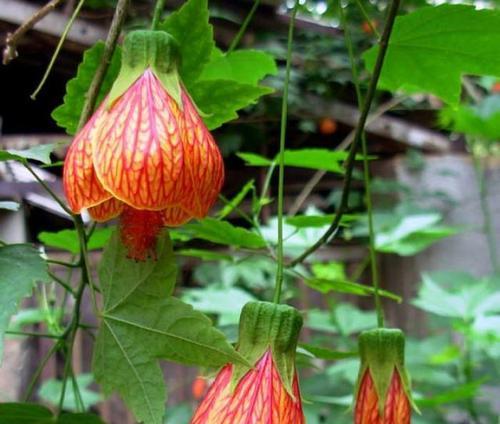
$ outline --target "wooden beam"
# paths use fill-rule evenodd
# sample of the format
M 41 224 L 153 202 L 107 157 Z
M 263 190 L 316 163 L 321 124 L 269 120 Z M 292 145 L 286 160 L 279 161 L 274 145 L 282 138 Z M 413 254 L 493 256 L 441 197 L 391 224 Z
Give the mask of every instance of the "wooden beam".
M 367 125 L 367 131 L 381 137 L 393 140 L 406 146 L 423 150 L 437 152 L 446 152 L 451 150 L 451 144 L 448 138 L 440 133 L 412 123 L 385 114 Z M 359 110 L 353 106 L 348 104 L 336 101 L 325 101 L 318 97 L 308 99 L 305 103 L 309 105 L 314 104 L 316 110 L 321 111 L 321 116 L 329 116 L 341 123 L 354 127 L 357 123 L 359 118 Z M 311 110 L 303 110 L 304 115 L 311 115 Z
M 1 0 L 0 13 L 0 20 L 16 25 L 20 25 L 38 10 L 37 6 L 22 0 Z M 93 45 L 97 40 L 105 39 L 107 30 L 103 27 L 88 23 L 80 19 L 76 19 L 67 37 L 67 40 L 73 42 L 86 46 Z M 34 27 L 35 30 L 56 37 L 60 37 L 68 21 L 68 17 L 59 12 L 52 12 L 37 23 Z

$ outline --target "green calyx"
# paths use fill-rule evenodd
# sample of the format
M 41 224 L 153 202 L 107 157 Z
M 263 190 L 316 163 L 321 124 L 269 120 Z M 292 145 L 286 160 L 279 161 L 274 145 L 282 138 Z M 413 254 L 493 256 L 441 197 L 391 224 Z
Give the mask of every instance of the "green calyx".
M 110 106 L 149 68 L 162 84 L 172 98 L 182 107 L 181 96 L 181 86 L 178 72 L 178 68 L 180 61 L 180 53 L 178 43 L 171 35 L 164 31 L 139 30 L 131 32 L 126 36 L 123 44 L 121 69 L 117 78 L 113 85 L 108 98 L 108 105 Z
M 361 362 L 356 388 L 355 399 L 357 399 L 357 395 L 364 375 L 366 371 L 370 372 L 378 398 L 379 413 L 382 417 L 384 414 L 385 404 L 389 388 L 391 383 L 393 372 L 398 372 L 405 392 L 413 408 L 418 411 L 418 409 L 412 399 L 410 377 L 405 367 L 405 337 L 403 332 L 398 329 L 389 329 L 381 328 L 362 332 L 359 337 L 359 351 Z
M 239 330 L 239 339 L 237 349 L 242 356 L 254 366 L 267 350 L 271 349 L 273 360 L 286 390 L 293 398 L 292 386 L 295 373 L 295 357 L 298 340 L 303 321 L 301 314 L 291 306 L 266 302 L 248 302 L 241 311 Z M 235 364 L 233 370 L 232 385 L 233 389 L 250 369 L 243 365 Z

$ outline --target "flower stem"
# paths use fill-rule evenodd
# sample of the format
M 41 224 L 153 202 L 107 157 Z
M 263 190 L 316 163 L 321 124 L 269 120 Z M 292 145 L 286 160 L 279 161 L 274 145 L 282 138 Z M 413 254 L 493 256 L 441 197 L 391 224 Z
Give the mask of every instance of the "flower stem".
M 345 163 L 346 170 L 340 203 L 332 223 L 320 239 L 301 254 L 289 262 L 288 266 L 292 267 L 302 262 L 324 244 L 329 241 L 331 237 L 337 233 L 343 215 L 348 205 L 348 200 L 351 184 L 357 149 L 369 114 L 370 108 L 374 98 L 388 46 L 394 22 L 399 8 L 400 0 L 392 0 L 389 6 L 386 22 L 382 36 L 379 42 L 379 49 L 371 78 L 356 129 L 355 135 Z
M 238 32 L 232 41 L 228 49 L 227 53 L 229 53 L 233 51 L 239 44 L 242 38 L 245 33 L 247 28 L 253 17 L 260 3 L 260 0 L 254 0 L 254 3 L 251 9 L 242 24 Z
M 115 50 L 118 38 L 126 16 L 129 0 L 118 0 L 114 14 L 105 44 L 104 50 L 90 86 L 86 94 L 84 104 L 77 129 L 81 129 L 91 116 L 95 107 L 98 95 L 112 57 Z
M 290 79 L 291 63 L 292 49 L 294 28 L 294 24 L 300 0 L 296 0 L 292 13 L 289 26 L 287 46 L 286 69 L 285 79 L 283 93 L 281 117 L 280 140 L 280 148 L 278 161 L 279 171 L 278 198 L 278 234 L 277 257 L 277 268 L 275 289 L 273 299 L 274 303 L 279 303 L 280 300 L 283 282 L 284 257 L 283 234 L 283 215 L 284 193 L 284 159 L 286 135 L 288 104 L 288 91 Z
M 157 0 L 156 3 L 154 10 L 153 15 L 151 26 L 151 30 L 157 30 L 165 5 L 165 0 Z
M 361 136 L 361 142 L 363 158 L 363 171 L 365 190 L 367 211 L 369 235 L 369 260 L 371 267 L 372 282 L 374 289 L 374 295 L 377 318 L 377 324 L 379 328 L 384 327 L 384 314 L 379 291 L 379 276 L 377 259 L 375 241 L 375 235 L 373 217 L 373 207 L 371 195 L 371 184 L 368 157 L 366 133 L 363 129 Z M 357 100 L 359 106 L 363 105 L 363 98 L 360 87 L 358 70 L 356 65 L 352 40 L 345 12 L 340 6 L 340 15 L 350 62 Z

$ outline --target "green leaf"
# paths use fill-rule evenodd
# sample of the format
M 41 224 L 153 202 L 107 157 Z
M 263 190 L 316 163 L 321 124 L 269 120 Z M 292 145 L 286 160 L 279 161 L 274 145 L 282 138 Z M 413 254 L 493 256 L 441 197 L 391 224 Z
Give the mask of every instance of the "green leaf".
M 286 224 L 291 225 L 297 228 L 319 228 L 329 226 L 332 222 L 334 218 L 335 214 L 328 214 L 326 215 L 298 215 L 291 217 L 287 217 L 285 220 Z M 349 226 L 350 223 L 358 219 L 357 215 L 351 214 L 343 214 L 341 219 L 340 226 Z
M 199 249 L 182 249 L 176 251 L 176 254 L 182 256 L 194 257 L 202 259 L 205 261 L 233 261 L 233 257 L 230 255 L 222 253 L 209 250 Z
M 217 214 L 217 218 L 222 219 L 229 215 L 243 200 L 248 193 L 249 192 L 255 189 L 255 184 L 253 179 L 248 181 L 236 196 L 233 197 Z
M 431 397 L 423 398 L 419 399 L 415 399 L 417 406 L 422 408 L 429 407 L 436 407 L 436 406 L 448 403 L 456 402 L 475 397 L 477 393 L 486 379 L 482 379 L 467 383 L 460 386 Z
M 244 84 L 229 80 L 217 79 L 219 80 L 197 81 L 189 90 L 191 95 L 197 106 L 204 113 L 204 122 L 211 131 L 224 123 L 238 117 L 237 111 L 247 106 L 256 102 L 259 97 L 273 92 L 273 88 L 262 86 L 257 86 L 249 84 Z
M 473 106 L 460 105 L 456 107 L 448 107 L 444 108 L 440 111 L 439 118 L 441 125 L 454 131 L 485 138 L 489 140 L 498 140 L 500 137 L 500 95 L 488 96 L 481 100 L 477 105 Z
M 5 150 L 0 150 L 0 161 L 15 160 L 21 162 L 25 162 L 30 159 L 35 160 L 41 162 L 45 164 L 50 164 L 51 162 L 50 154 L 52 153 L 57 146 L 57 144 L 41 144 L 30 148 L 25 150 L 17 150 L 13 149 Z
M 241 83 L 255 85 L 263 78 L 268 75 L 277 75 L 277 69 L 275 61 L 270 54 L 263 51 L 255 50 L 238 50 L 227 54 L 218 56 L 213 59 L 205 66 L 199 80 L 232 80 Z
M 2 403 L 0 406 L 0 424 L 104 424 L 100 418 L 92 414 L 86 414 L 80 413 L 78 414 L 64 413 L 58 417 L 53 415 L 51 411 L 47 408 L 39 405 L 28 403 Z
M 83 60 L 78 67 L 76 76 L 67 83 L 63 104 L 57 107 L 52 113 L 52 117 L 60 127 L 65 128 L 69 134 L 75 134 L 84 105 L 86 94 L 89 88 L 99 63 L 104 50 L 104 42 L 100 41 L 84 52 Z M 104 97 L 109 91 L 119 71 L 121 60 L 121 51 L 118 47 L 114 53 L 109 65 L 107 72 L 100 89 L 96 105 L 100 104 Z
M 93 378 L 92 374 L 81 374 L 76 377 L 76 379 L 85 410 L 98 403 L 102 400 L 100 394 L 87 388 L 93 383 Z M 41 400 L 55 407 L 58 406 L 63 385 L 62 381 L 54 379 L 51 379 L 44 381 L 38 392 L 38 394 Z M 74 411 L 78 410 L 78 405 L 72 383 L 68 382 L 66 386 L 64 402 L 64 409 Z
M 22 299 L 31 295 L 34 285 L 39 281 L 45 282 L 49 280 L 46 262 L 41 258 L 39 253 L 36 249 L 29 245 L 21 244 L 9 245 L 0 247 L 0 361 L 1 361 L 3 349 L 3 336 L 5 331 L 8 326 L 10 318 L 16 311 Z
M 400 89 L 410 93 L 421 92 L 429 92 L 454 105 L 459 104 L 461 89 L 461 77 L 466 74 L 500 76 L 500 58 L 498 54 L 498 46 L 500 42 L 500 10 L 477 10 L 472 6 L 446 4 L 441 6 L 421 8 L 410 14 L 396 19 L 380 80 L 380 86 L 393 91 Z M 372 47 L 364 56 L 368 69 L 373 69 L 379 47 Z
M 289 150 L 285 150 L 284 160 L 285 166 L 287 166 L 326 171 L 343 174 L 344 170 L 342 165 L 347 156 L 347 152 L 341 151 L 333 151 L 328 149 L 310 148 L 311 149 Z M 273 162 L 277 162 L 278 156 L 271 160 L 256 154 L 243 152 L 236 154 L 245 161 L 247 165 L 254 166 L 270 166 Z M 363 157 L 358 155 L 357 160 Z
M 157 246 L 157 259 L 138 262 L 129 259 L 117 233 L 113 235 L 101 261 L 99 273 L 103 297 L 102 321 L 96 341 L 93 362 L 93 372 L 105 395 L 117 390 L 138 420 L 147 424 L 161 424 L 163 417 L 166 398 L 165 384 L 158 357 L 186 364 L 213 367 L 219 367 L 228 362 L 244 361 L 205 315 L 195 311 L 190 306 L 171 296 L 175 283 L 176 271 L 171 243 L 165 231 Z
M 47 246 L 68 251 L 76 255 L 79 253 L 79 246 L 78 233 L 74 230 L 67 229 L 56 232 L 42 232 L 38 234 L 38 240 Z M 113 230 L 113 227 L 99 227 L 94 230 L 88 242 L 88 251 L 101 249 L 105 246 L 109 239 Z
M 172 35 L 179 43 L 182 58 L 180 72 L 183 81 L 190 91 L 191 84 L 198 78 L 204 66 L 209 60 L 215 45 L 213 38 L 213 29 L 209 22 L 208 0 L 187 0 L 180 9 L 169 16 L 159 25 L 159 29 L 166 31 Z
M 184 226 L 184 230 L 191 234 L 193 238 L 197 238 L 209 241 L 215 243 L 253 249 L 258 249 L 266 247 L 266 242 L 261 236 L 244 228 L 234 226 L 226 221 L 221 221 L 211 218 L 205 218 L 194 223 L 190 223 Z
M 350 335 L 368 329 L 373 328 L 376 322 L 376 315 L 374 311 L 364 311 L 348 303 L 341 303 L 334 309 L 334 318 L 340 332 L 344 335 Z
M 12 211 L 16 211 L 19 210 L 20 206 L 20 204 L 16 202 L 10 201 L 0 201 L 0 209 Z
M 328 348 L 317 346 L 311 344 L 301 343 L 300 347 L 306 350 L 315 356 L 316 358 L 328 360 L 336 360 L 357 357 L 359 355 L 357 351 L 339 351 Z

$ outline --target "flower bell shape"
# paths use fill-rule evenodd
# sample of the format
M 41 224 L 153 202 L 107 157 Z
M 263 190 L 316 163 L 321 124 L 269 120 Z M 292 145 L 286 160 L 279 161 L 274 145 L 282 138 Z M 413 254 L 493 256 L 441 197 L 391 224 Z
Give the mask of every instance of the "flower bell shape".
M 220 371 L 191 420 L 191 424 L 304 424 L 305 420 L 302 408 L 298 380 L 295 365 L 295 355 L 298 338 L 302 323 L 302 319 L 298 311 L 292 307 L 264 302 L 250 302 L 243 308 L 240 320 L 239 340 L 237 350 L 254 367 L 250 369 L 242 365 L 228 364 Z
M 354 419 L 354 424 L 409 424 L 411 420 L 411 411 L 412 407 L 416 408 L 412 402 L 409 377 L 404 365 L 404 351 L 405 339 L 402 331 L 395 329 L 377 329 L 363 332 L 359 339 L 359 349 L 361 360 L 361 365 L 356 389 Z
M 91 118 L 76 136 L 67 153 L 64 169 L 64 187 L 69 206 L 76 214 L 86 209 L 95 221 L 106 221 L 119 216 L 123 243 L 127 246 L 131 258 L 142 260 L 153 254 L 157 236 L 163 226 L 179 226 L 193 218 L 205 217 L 218 196 L 224 179 L 223 161 L 219 150 L 212 136 L 204 124 L 192 100 L 182 84 L 177 70 L 179 59 L 177 43 L 168 33 L 161 31 L 134 31 L 127 35 L 123 47 L 121 70 L 109 94 Z

